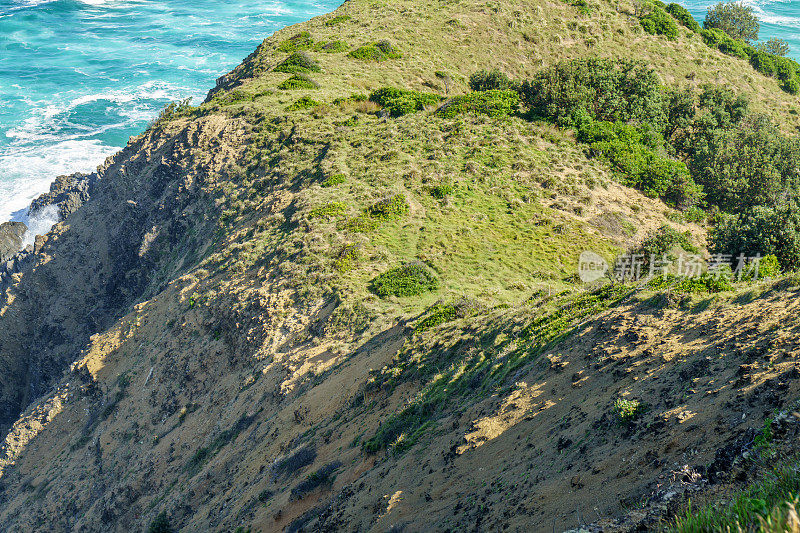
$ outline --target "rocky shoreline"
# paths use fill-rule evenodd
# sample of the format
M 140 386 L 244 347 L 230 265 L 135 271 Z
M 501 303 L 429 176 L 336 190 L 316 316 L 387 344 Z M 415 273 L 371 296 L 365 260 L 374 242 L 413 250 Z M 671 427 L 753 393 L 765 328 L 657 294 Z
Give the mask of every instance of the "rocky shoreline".
M 28 209 L 28 218 L 34 218 L 48 209 L 55 208 L 56 216 L 55 223 L 61 222 L 78 209 L 88 200 L 94 185 L 98 179 L 98 173 L 85 174 L 81 173 L 76 173 L 56 177 L 50 187 L 49 192 L 43 194 L 32 201 Z M 5 222 L 0 224 L 0 301 L 6 289 L 10 285 L 13 275 L 22 271 L 33 254 L 35 246 L 24 247 L 25 238 L 28 228 L 23 222 Z

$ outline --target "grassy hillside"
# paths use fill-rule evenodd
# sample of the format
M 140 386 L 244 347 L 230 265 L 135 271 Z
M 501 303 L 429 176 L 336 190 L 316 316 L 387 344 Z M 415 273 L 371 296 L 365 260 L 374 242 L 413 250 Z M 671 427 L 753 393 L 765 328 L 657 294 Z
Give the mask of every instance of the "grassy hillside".
M 579 253 L 590 249 L 609 259 L 673 228 L 663 252 L 706 251 L 706 222 L 621 184 L 620 170 L 576 138 L 576 131 L 524 112 L 468 107 L 475 99 L 440 105 L 468 91 L 469 77 L 479 69 L 498 68 L 519 82 L 564 58 L 640 58 L 667 87 L 727 85 L 789 133 L 798 125 L 797 99 L 744 61 L 707 46 L 700 35 L 682 27 L 675 41 L 645 33 L 632 5 L 616 3 L 375 2 L 350 0 L 334 13 L 278 32 L 230 73 L 200 106 L 172 105 L 151 127 L 105 164 L 92 199 L 39 243 L 34 261 L 0 300 L 1 424 L 8 429 L 0 454 L 0 523 L 25 531 L 133 531 L 166 526 L 185 531 L 484 530 L 567 530 L 590 522 L 609 531 L 665 526 L 692 501 L 704 503 L 726 495 L 787 454 L 795 426 L 770 434 L 771 456 L 753 455 L 754 435 L 798 398 L 796 276 L 711 287 L 670 282 L 582 284 L 576 275 Z M 372 91 L 386 87 L 417 91 L 380 105 Z

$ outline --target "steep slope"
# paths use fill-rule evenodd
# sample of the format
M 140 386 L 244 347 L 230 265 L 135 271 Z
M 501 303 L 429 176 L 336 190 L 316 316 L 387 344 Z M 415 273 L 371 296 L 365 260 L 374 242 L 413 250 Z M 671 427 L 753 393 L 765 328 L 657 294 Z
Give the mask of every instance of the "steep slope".
M 255 531 L 503 528 L 550 530 L 613 517 L 655 494 L 657 508 L 667 480 L 683 467 L 703 466 L 706 481 L 729 466 L 718 462 L 747 450 L 730 446 L 762 425 L 765 414 L 796 396 L 794 294 L 792 281 L 745 288 L 703 301 L 647 288 L 612 286 L 588 291 L 574 279 L 579 253 L 589 248 L 608 257 L 640 240 L 648 231 L 680 217 L 663 204 L 617 184 L 605 164 L 589 158 L 568 132 L 518 117 L 491 118 L 472 114 L 441 119 L 429 110 L 396 118 L 383 117 L 375 104 L 353 95 L 388 85 L 454 94 L 464 91 L 471 72 L 491 65 L 522 78 L 560 57 L 636 55 L 659 67 L 667 84 L 734 83 L 789 130 L 797 124 L 796 101 L 744 62 L 712 50 L 688 32 L 674 42 L 642 34 L 631 8 L 598 2 L 587 16 L 571 5 L 545 2 L 351 2 L 335 13 L 283 31 L 268 39 L 198 107 L 174 107 L 99 170 L 90 200 L 37 244 L 34 259 L 3 295 L 0 313 L 1 427 L 9 428 L 0 457 L 0 522 L 6 530 L 121 531 L 144 529 L 163 511 L 173 526 L 187 531 L 250 528 Z M 271 70 L 286 58 L 300 31 L 321 71 L 310 73 L 319 89 L 279 90 L 291 74 Z M 406 263 L 415 268 L 410 284 L 433 281 L 414 295 L 378 297 L 380 276 Z M 353 58 L 348 52 L 386 38 L 400 55 L 377 62 Z M 649 409 L 633 422 L 615 420 L 615 401 L 640 400 Z M 703 228 L 670 222 L 703 246 Z M 657 513 L 642 513 L 639 520 L 659 520 Z

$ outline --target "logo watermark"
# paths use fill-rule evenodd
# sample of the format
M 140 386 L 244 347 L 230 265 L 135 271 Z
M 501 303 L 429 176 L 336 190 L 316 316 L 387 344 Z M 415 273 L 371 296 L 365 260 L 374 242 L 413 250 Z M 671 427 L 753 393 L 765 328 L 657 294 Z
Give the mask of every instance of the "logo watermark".
M 585 251 L 580 254 L 578 269 L 579 278 L 586 283 L 592 283 L 604 277 L 621 282 L 629 282 L 648 281 L 654 278 L 670 274 L 683 278 L 697 278 L 705 275 L 717 278 L 724 277 L 732 280 L 759 279 L 759 269 L 762 256 L 758 254 L 753 256 L 726 254 L 713 254 L 707 260 L 698 254 L 689 254 L 681 253 L 677 257 L 664 254 L 660 256 L 632 253 L 625 253 L 618 256 L 612 268 L 603 257 L 593 251 Z

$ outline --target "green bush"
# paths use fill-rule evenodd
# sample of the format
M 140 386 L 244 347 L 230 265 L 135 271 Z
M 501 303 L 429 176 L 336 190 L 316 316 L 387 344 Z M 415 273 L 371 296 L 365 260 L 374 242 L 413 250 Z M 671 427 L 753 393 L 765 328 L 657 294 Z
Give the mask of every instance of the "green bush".
M 291 490 L 291 499 L 299 499 L 321 486 L 326 486 L 330 487 L 334 482 L 336 477 L 335 473 L 343 464 L 339 461 L 335 461 L 327 464 L 311 474 Z
M 372 280 L 369 286 L 370 291 L 382 298 L 390 296 L 414 296 L 438 289 L 439 283 L 434 273 L 423 262 L 412 262 L 390 270 L 378 276 Z
M 378 220 L 369 217 L 365 215 L 359 215 L 359 216 L 349 219 L 338 226 L 338 229 L 359 233 L 367 233 L 377 228 L 379 224 Z
M 796 176 L 800 175 L 800 142 L 795 138 L 786 138 L 767 116 L 751 114 L 732 128 L 714 131 L 705 139 L 700 139 L 696 144 L 695 153 L 690 156 L 690 166 L 694 177 L 703 188 L 709 202 L 725 211 L 737 213 L 757 205 L 776 205 L 786 193 L 797 189 Z
M 283 41 L 278 45 L 277 50 L 283 52 L 293 52 L 309 48 L 314 43 L 309 32 L 305 31 L 295 35 L 288 39 Z
M 617 422 L 623 425 L 628 425 L 634 422 L 644 411 L 644 407 L 639 400 L 631 400 L 620 398 L 615 401 L 613 412 L 617 421 Z
M 309 97 L 302 97 L 286 108 L 287 111 L 291 111 L 302 110 L 312 108 L 321 105 L 320 103 L 314 100 Z
M 516 91 L 493 89 L 479 92 L 474 92 L 452 98 L 437 110 L 436 114 L 444 118 L 451 118 L 458 115 L 469 113 L 483 114 L 492 117 L 498 117 L 507 116 L 516 111 L 519 104 L 519 95 Z
M 732 290 L 731 275 L 729 269 L 727 273 L 722 273 L 717 275 L 706 272 L 698 276 L 684 278 L 674 287 L 676 291 L 687 293 L 717 293 Z
M 454 192 L 454 186 L 450 184 L 439 184 L 434 186 L 430 188 L 431 195 L 435 198 L 439 199 L 443 199 L 448 196 Z
M 391 59 L 401 58 L 402 56 L 393 46 L 390 42 L 386 40 L 364 45 L 349 53 L 348 55 L 353 58 L 365 61 L 372 61 L 379 62 Z
M 592 119 L 608 121 L 633 121 L 652 124 L 659 128 L 665 123 L 665 96 L 655 71 L 643 62 L 621 59 L 602 59 L 592 58 L 573 60 L 559 63 L 538 73 L 530 80 L 523 83 L 520 92 L 523 103 L 529 107 L 534 115 L 551 119 L 559 124 L 575 126 L 578 117 L 587 115 Z
M 588 121 L 581 123 L 576 139 L 589 145 L 591 154 L 607 160 L 618 173 L 622 175 L 624 184 L 637 188 L 649 197 L 658 197 L 679 208 L 686 209 L 697 203 L 702 198 L 702 189 L 694 182 L 685 164 L 662 156 L 658 151 L 663 144 L 663 138 L 648 125 L 633 125 L 622 122 Z
M 415 332 L 420 333 L 433 328 L 439 325 L 453 320 L 458 317 L 458 309 L 453 305 L 448 305 L 438 304 L 429 310 L 427 316 L 418 322 L 415 328 Z
M 296 74 L 294 75 L 278 85 L 278 89 L 285 90 L 308 89 L 315 89 L 319 88 L 319 84 L 312 80 L 311 78 L 304 74 Z
M 691 243 L 689 239 L 689 232 L 681 233 L 671 226 L 664 224 L 658 228 L 649 232 L 645 237 L 630 253 L 636 255 L 641 255 L 645 265 L 649 267 L 651 258 L 659 260 L 665 256 L 670 257 L 671 251 L 677 247 L 691 253 L 698 253 L 698 248 Z
M 755 70 L 767 76 L 773 76 L 776 72 L 776 67 L 771 55 L 762 51 L 758 51 L 750 57 L 750 62 Z
M 296 73 L 301 73 L 320 72 L 320 68 L 319 64 L 303 52 L 294 52 L 276 66 L 273 71 L 293 74 Z
M 737 215 L 731 214 L 719 214 L 709 232 L 710 250 L 717 254 L 727 254 L 737 258 L 741 253 L 747 257 L 765 256 L 770 255 L 775 256 L 779 265 L 788 270 L 800 269 L 800 209 L 793 201 L 773 207 L 757 206 Z
M 498 69 L 482 70 L 471 75 L 469 81 L 469 86 L 471 90 L 476 92 L 481 91 L 485 91 L 494 89 L 499 90 L 508 90 L 513 88 L 513 82 L 502 72 Z
M 769 54 L 779 56 L 786 56 L 790 50 L 788 43 L 782 39 L 772 37 L 765 42 L 756 44 L 757 49 Z
M 324 26 L 330 27 L 351 20 L 351 17 L 348 15 L 340 15 L 332 18 L 324 22 Z
M 431 93 L 427 93 L 390 87 L 385 87 L 372 92 L 368 99 L 387 109 L 392 117 L 397 117 L 423 110 L 425 106 L 431 105 L 440 101 L 441 96 Z
M 674 17 L 680 23 L 694 32 L 698 32 L 701 30 L 700 26 L 690 13 L 689 11 L 679 4 L 671 3 L 665 7 L 665 11 Z
M 675 40 L 679 35 L 679 29 L 674 18 L 660 7 L 654 4 L 647 13 L 640 18 L 640 22 L 644 31 L 652 35 L 662 35 L 671 40 Z
M 340 216 L 346 214 L 347 208 L 346 204 L 339 202 L 332 202 L 314 209 L 309 214 L 309 219 L 322 218 L 330 218 Z
M 345 183 L 347 177 L 343 174 L 339 173 L 339 174 L 328 175 L 322 183 L 322 187 L 333 187 L 340 184 Z
M 396 194 L 372 205 L 366 209 L 366 215 L 372 218 L 384 221 L 398 218 L 406 214 L 409 210 L 409 204 L 403 194 Z
M 724 53 L 730 55 L 744 59 L 748 59 L 750 55 L 750 50 L 755 50 L 742 41 L 734 39 L 720 29 L 703 29 L 701 34 L 705 42 L 710 46 L 718 49 Z
M 781 84 L 781 88 L 788 93 L 793 95 L 797 95 L 800 91 L 800 80 L 796 75 L 786 80 Z
M 337 53 L 346 51 L 350 48 L 346 42 L 338 40 L 334 40 L 334 41 L 318 43 L 312 48 L 316 51 L 328 53 Z
M 733 1 L 724 3 L 720 2 L 714 6 L 708 8 L 706 17 L 703 24 L 704 29 L 719 29 L 732 38 L 737 40 L 746 41 L 757 41 L 758 37 L 760 26 L 753 7 L 738 1 Z
M 170 522 L 167 516 L 166 511 L 162 511 L 150 524 L 147 531 L 149 533 L 173 533 L 175 530 L 171 527 Z

